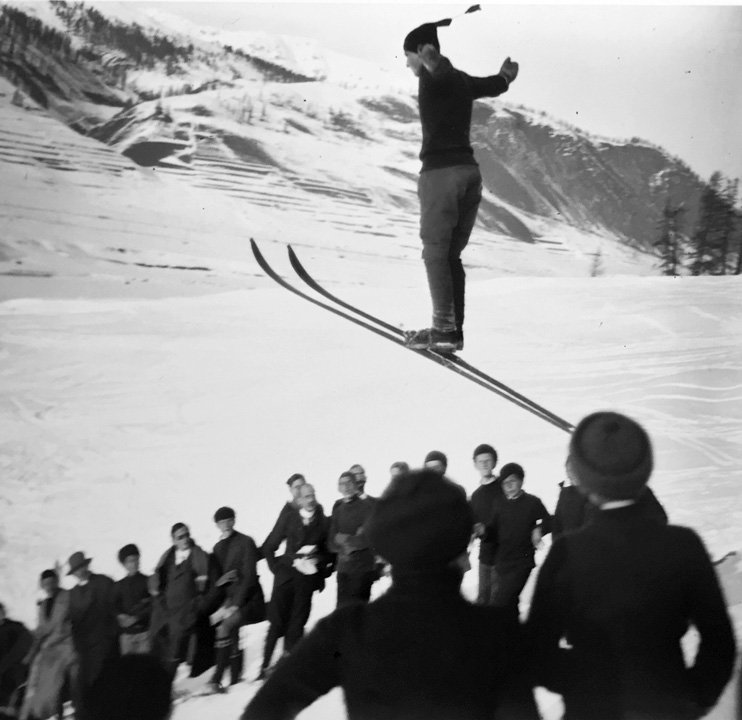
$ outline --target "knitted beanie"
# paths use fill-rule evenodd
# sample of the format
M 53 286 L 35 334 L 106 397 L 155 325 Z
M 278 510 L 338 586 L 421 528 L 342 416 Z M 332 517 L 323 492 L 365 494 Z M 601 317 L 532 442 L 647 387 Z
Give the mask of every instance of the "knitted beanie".
M 403 44 L 404 51 L 416 53 L 419 46 L 431 44 L 440 52 L 440 44 L 437 35 L 437 28 L 450 25 L 452 20 L 449 18 L 435 22 L 423 24 L 411 31 L 405 38 Z
M 437 461 L 443 463 L 444 471 L 447 467 L 448 463 L 446 455 L 442 451 L 432 450 L 425 456 L 424 463 L 425 464 L 432 461 Z
M 226 507 L 221 507 L 215 512 L 214 517 L 214 522 L 218 522 L 222 520 L 233 519 L 236 517 L 235 512 L 232 508 L 224 506 Z
M 127 544 L 120 549 L 118 553 L 118 560 L 122 565 L 126 559 L 131 556 L 140 556 L 140 552 L 138 548 L 135 544 Z
M 466 550 L 472 530 L 473 516 L 463 488 L 434 471 L 423 469 L 399 475 L 392 480 L 376 503 L 372 514 L 366 526 L 366 534 L 375 552 L 384 558 L 396 569 L 422 570 L 434 567 L 443 567 Z
M 501 469 L 499 475 L 499 479 L 503 481 L 512 474 L 520 478 L 521 481 L 523 481 L 525 477 L 525 472 L 522 466 L 514 462 L 505 464 Z
M 597 494 L 609 500 L 631 499 L 637 496 L 650 477 L 653 466 L 653 459 L 651 442 L 645 430 L 630 418 L 615 412 L 597 412 L 584 418 L 573 432 L 570 443 L 568 465 L 576 483 L 583 492 Z

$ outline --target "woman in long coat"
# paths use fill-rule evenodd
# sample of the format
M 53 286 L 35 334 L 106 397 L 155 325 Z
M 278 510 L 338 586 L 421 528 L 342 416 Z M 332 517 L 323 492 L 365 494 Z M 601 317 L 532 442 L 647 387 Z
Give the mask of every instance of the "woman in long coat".
M 41 584 L 48 597 L 39 604 L 38 617 L 38 626 L 35 631 L 33 644 L 28 656 L 31 661 L 30 672 L 20 716 L 21 720 L 36 718 L 40 720 L 51 717 L 56 714 L 61 718 L 62 714 L 63 692 L 77 661 L 71 633 L 71 623 L 69 615 L 69 592 L 60 588 L 57 574 L 52 570 L 45 570 L 41 576 Z

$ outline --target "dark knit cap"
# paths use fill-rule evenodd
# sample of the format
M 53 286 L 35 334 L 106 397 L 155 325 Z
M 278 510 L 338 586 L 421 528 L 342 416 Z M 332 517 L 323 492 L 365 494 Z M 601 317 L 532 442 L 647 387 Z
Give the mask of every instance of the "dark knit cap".
M 521 481 L 523 481 L 525 477 L 525 472 L 522 466 L 516 463 L 506 463 L 501 469 L 499 475 L 499 479 L 502 481 L 511 475 L 515 475 L 520 478 Z
M 50 578 L 59 579 L 58 573 L 52 569 L 47 569 L 42 572 L 40 576 L 40 582 Z
M 488 444 L 479 444 L 475 449 L 473 453 L 473 459 L 476 459 L 477 456 L 481 454 L 489 454 L 493 457 L 495 462 L 497 462 L 498 455 L 494 448 Z
M 122 565 L 127 558 L 133 556 L 140 557 L 140 552 L 137 546 L 134 543 L 123 546 L 118 553 L 118 560 Z
M 450 25 L 452 20 L 448 18 L 436 22 L 426 23 L 421 25 L 410 32 L 404 39 L 403 48 L 405 52 L 417 52 L 419 46 L 431 44 L 438 50 L 440 50 L 440 44 L 437 35 L 437 28 Z
M 621 414 L 613 412 L 597 412 L 586 417 L 579 423 L 572 435 L 569 448 L 568 466 L 575 482 L 585 493 L 594 493 L 611 500 L 631 499 L 637 496 L 649 479 L 653 466 L 653 458 L 651 442 L 645 430 L 633 420 Z
M 448 463 L 446 455 L 442 451 L 432 450 L 425 456 L 424 465 L 431 461 L 438 461 L 442 463 L 444 467 L 444 469 L 447 468 Z
M 222 506 L 216 511 L 214 515 L 214 521 L 218 522 L 222 520 L 235 519 L 236 515 L 234 510 L 231 508 L 226 506 Z
M 424 469 L 402 474 L 392 480 L 376 503 L 373 512 L 366 525 L 366 533 L 375 552 L 384 558 L 396 569 L 420 570 L 443 567 L 466 550 L 470 538 L 473 522 L 473 516 L 465 493 L 461 487 L 434 471 Z

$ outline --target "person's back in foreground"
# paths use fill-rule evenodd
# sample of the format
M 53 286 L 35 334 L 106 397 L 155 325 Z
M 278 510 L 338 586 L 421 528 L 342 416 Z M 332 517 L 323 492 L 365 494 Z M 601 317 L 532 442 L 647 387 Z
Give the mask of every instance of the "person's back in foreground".
M 472 605 L 460 595 L 462 572 L 456 561 L 466 550 L 472 527 L 472 516 L 462 489 L 437 473 L 425 470 L 408 473 L 394 479 L 378 502 L 366 530 L 375 550 L 392 564 L 393 585 L 387 593 L 368 605 L 359 603 L 341 608 L 322 620 L 289 657 L 285 658 L 247 707 L 241 719 L 293 718 L 305 707 L 337 685 L 343 688 L 350 720 L 447 720 L 538 719 L 537 711 L 522 662 L 518 624 L 496 609 Z
M 566 720 L 689 720 L 703 716 L 716 702 L 731 674 L 735 650 L 732 628 L 715 572 L 700 538 L 691 529 L 660 523 L 636 501 L 652 470 L 651 442 L 642 428 L 630 419 L 614 413 L 596 413 L 582 420 L 572 436 L 568 466 L 573 481 L 599 509 L 589 525 L 556 539 L 538 577 L 528 622 L 539 683 L 564 696 Z M 686 668 L 680 641 L 691 623 L 697 628 L 701 641 L 691 666 Z

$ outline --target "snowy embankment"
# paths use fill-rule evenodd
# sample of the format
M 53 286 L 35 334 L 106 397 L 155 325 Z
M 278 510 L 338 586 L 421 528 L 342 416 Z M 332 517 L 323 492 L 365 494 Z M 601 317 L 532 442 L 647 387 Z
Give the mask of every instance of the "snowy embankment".
M 390 462 L 403 459 L 417 465 L 433 447 L 449 454 L 451 476 L 472 491 L 475 479 L 470 457 L 474 445 L 489 441 L 499 450 L 501 462 L 518 461 L 526 468 L 526 488 L 554 509 L 568 439 L 565 433 L 448 372 L 271 286 L 252 260 L 246 239 L 254 234 L 275 266 L 290 274 L 282 242 L 291 240 L 309 269 L 343 298 L 408 327 L 427 322 L 428 302 L 417 250 L 400 251 L 392 239 L 361 240 L 312 218 L 259 207 L 136 168 L 109 150 L 104 153 L 109 170 L 79 165 L 90 158 L 92 145 L 29 112 L 21 132 L 38 148 L 38 127 L 47 132 L 47 155 L 18 161 L 20 142 L 12 146 L 17 161 L 3 163 L 0 202 L 0 434 L 2 438 L 0 558 L 2 597 L 12 616 L 33 623 L 37 573 L 81 549 L 93 557 L 93 569 L 120 578 L 116 549 L 132 540 L 141 547 L 146 572 L 169 543 L 168 531 L 175 520 L 189 523 L 197 540 L 208 550 L 218 538 L 210 516 L 220 504 L 236 507 L 239 528 L 262 542 L 286 497 L 285 477 L 304 471 L 327 509 L 333 504 L 338 474 L 356 461 L 365 465 L 372 495 L 382 491 Z M 656 443 L 656 472 L 651 484 L 673 521 L 699 530 L 714 557 L 742 547 L 742 497 L 738 483 L 742 457 L 742 331 L 739 278 L 515 277 L 488 279 L 477 269 L 470 273 L 466 358 L 571 422 L 596 409 L 615 408 L 643 421 Z M 246 683 L 225 696 L 195 699 L 176 710 L 175 720 L 236 715 L 256 687 Z M 343 716 L 338 692 L 309 709 L 303 717 L 336 719 Z M 247 630 L 249 674 L 253 677 L 264 627 Z M 334 583 L 315 602 L 313 620 L 333 608 Z M 731 688 L 712 718 L 731 719 Z M 473 245 L 466 259 L 473 264 L 485 250 Z M 269 572 L 260 564 L 265 591 L 270 589 Z M 739 606 L 734 609 L 738 630 L 742 628 Z M 77 163 L 74 173 L 57 165 Z M 464 581 L 471 592 L 474 572 Z

